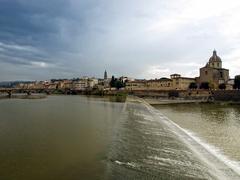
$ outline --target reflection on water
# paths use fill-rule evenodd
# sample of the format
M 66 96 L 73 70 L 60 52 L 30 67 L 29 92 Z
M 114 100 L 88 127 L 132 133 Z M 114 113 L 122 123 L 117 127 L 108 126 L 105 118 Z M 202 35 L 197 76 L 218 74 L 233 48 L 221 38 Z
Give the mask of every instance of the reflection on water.
M 236 161 L 240 161 L 240 126 L 240 110 L 239 106 L 227 105 L 205 104 L 198 104 L 190 105 L 184 104 L 186 105 L 172 105 L 156 106 L 161 112 L 183 128 L 189 130 L 209 144 L 213 145 L 222 151 L 222 153 L 226 155 L 232 159 Z
M 107 170 L 107 179 L 130 179 L 138 179 L 142 180 L 149 179 L 155 180 L 162 179 L 216 179 L 210 173 L 208 167 L 203 164 L 197 157 L 177 136 L 171 129 L 161 122 L 166 120 L 158 114 L 150 112 L 147 107 L 141 104 L 127 103 L 124 113 L 122 116 L 114 135 L 114 139 L 108 157 L 110 159 Z
M 110 102 L 108 98 L 96 98 L 80 96 L 51 96 L 45 99 L 33 100 L 8 99 L 0 101 L 0 179 L 13 180 L 17 179 L 30 180 L 34 179 L 55 180 L 63 179 L 72 180 L 84 179 L 91 180 L 99 179 L 108 180 L 135 179 L 142 180 L 149 179 L 153 180 L 164 179 L 221 179 L 224 175 L 224 179 L 239 179 L 237 168 L 233 170 L 198 144 L 195 140 L 162 114 L 162 112 L 182 127 L 193 132 L 211 144 L 221 148 L 225 153 L 235 160 L 239 160 L 239 124 L 239 112 L 238 107 L 207 105 L 200 105 L 190 106 L 186 105 L 158 106 L 159 111 L 145 104 L 129 102 L 123 103 Z
M 90 98 L 78 96 L 53 96 L 46 99 L 34 100 L 21 100 L 17 99 L 5 100 L 0 100 L 0 142 L 1 146 L 0 153 L 0 179 L 7 179 L 11 180 L 20 179 L 28 180 L 37 179 L 41 180 L 46 179 L 100 179 L 103 177 L 105 168 L 104 163 L 108 149 L 109 143 L 111 139 L 112 129 L 122 110 L 123 104 L 111 102 L 103 99 Z

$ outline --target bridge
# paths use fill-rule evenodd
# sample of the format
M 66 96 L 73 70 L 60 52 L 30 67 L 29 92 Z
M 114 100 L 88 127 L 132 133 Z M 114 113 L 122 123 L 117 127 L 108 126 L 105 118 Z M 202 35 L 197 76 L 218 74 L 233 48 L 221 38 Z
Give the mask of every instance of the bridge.
M 40 92 L 48 94 L 52 93 L 50 92 L 54 90 L 50 89 L 37 89 L 33 88 L 31 89 L 27 88 L 29 89 L 25 88 L 27 89 L 19 88 L 0 88 L 0 94 L 7 94 L 10 99 L 12 96 L 12 94 L 17 93 L 24 93 L 28 95 L 31 95 L 33 93 L 38 93 Z
M 14 93 L 23 93 L 27 95 L 31 95 L 33 93 L 44 93 L 50 95 L 48 94 L 53 94 L 54 92 L 54 91 L 58 90 L 60 94 L 82 94 L 88 92 L 88 91 L 79 90 L 69 89 L 56 89 L 40 88 L 0 88 L 0 95 L 3 94 L 7 94 L 10 99 Z

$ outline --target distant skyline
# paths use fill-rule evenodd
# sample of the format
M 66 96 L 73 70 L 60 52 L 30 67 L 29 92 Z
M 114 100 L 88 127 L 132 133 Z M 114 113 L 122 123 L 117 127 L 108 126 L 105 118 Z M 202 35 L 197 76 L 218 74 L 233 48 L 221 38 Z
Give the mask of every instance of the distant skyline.
M 109 76 L 113 75 L 118 76 L 123 75 L 136 78 L 152 78 L 169 77 L 170 74 L 175 73 L 191 77 L 199 76 L 199 68 L 204 66 L 208 62 L 214 48 L 223 61 L 223 68 L 229 69 L 231 78 L 240 73 L 240 1 L 236 0 L 133 0 L 123 0 L 119 1 L 111 0 L 30 0 L 0 0 L 0 81 L 17 80 L 44 80 L 54 78 L 69 78 L 87 76 L 103 77 L 106 68 Z

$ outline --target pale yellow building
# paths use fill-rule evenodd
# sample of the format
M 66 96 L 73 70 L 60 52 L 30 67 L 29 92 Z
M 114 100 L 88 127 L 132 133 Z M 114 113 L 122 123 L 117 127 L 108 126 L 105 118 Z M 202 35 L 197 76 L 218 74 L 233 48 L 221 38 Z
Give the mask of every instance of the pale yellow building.
M 65 84 L 61 87 L 64 89 L 72 89 L 73 87 L 73 82 L 70 80 L 65 80 L 64 83 Z
M 192 83 L 196 83 L 196 79 L 194 78 L 185 77 L 181 77 L 181 75 L 179 74 L 173 74 L 169 77 L 171 77 L 172 83 L 172 89 L 175 90 L 185 90 L 189 89 L 189 85 Z
M 172 88 L 172 80 L 168 78 L 163 78 L 159 79 L 151 80 L 147 81 L 147 89 L 152 90 L 171 90 Z
M 129 91 L 138 90 L 146 90 L 147 88 L 147 81 L 145 80 L 133 80 L 135 81 L 130 81 L 126 82 L 126 86 L 125 89 Z

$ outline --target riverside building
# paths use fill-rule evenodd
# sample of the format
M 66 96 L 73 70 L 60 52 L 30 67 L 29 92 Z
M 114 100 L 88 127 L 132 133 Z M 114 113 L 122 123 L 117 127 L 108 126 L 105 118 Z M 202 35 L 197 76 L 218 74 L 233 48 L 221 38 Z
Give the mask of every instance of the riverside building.
M 227 69 L 222 68 L 222 61 L 220 57 L 217 54 L 216 50 L 214 50 L 212 55 L 207 63 L 204 67 L 200 68 L 200 76 L 198 79 L 198 83 L 199 85 L 202 83 L 208 82 L 210 86 L 215 89 L 218 89 L 219 85 L 222 84 L 227 84 L 229 80 L 229 70 Z

